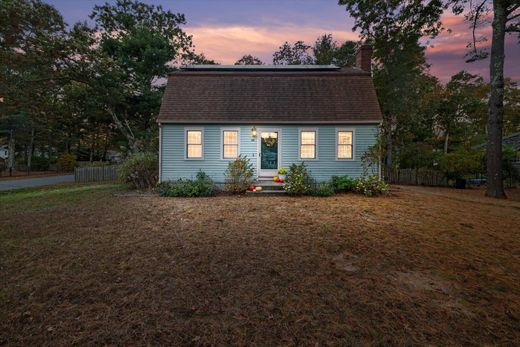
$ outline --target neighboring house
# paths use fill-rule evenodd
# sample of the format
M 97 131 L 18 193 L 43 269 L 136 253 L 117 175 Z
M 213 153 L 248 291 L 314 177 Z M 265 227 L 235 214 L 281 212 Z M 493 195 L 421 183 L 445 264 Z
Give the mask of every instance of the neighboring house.
M 375 145 L 382 116 L 371 77 L 371 47 L 363 45 L 357 53 L 357 68 L 340 68 L 333 66 L 308 65 L 298 66 L 238 66 L 192 65 L 170 74 L 158 119 L 160 127 L 160 181 L 194 177 L 201 169 L 217 182 L 224 182 L 228 163 L 241 155 L 248 157 L 253 164 L 257 178 L 272 178 L 280 167 L 288 168 L 291 164 L 305 162 L 313 177 L 319 181 L 327 180 L 336 174 L 357 177 L 363 174 L 362 156 L 371 146 Z M 378 174 L 379 168 L 377 164 L 371 168 L 371 174 Z
M 7 160 L 7 159 L 9 156 L 9 149 L 8 145 L 1 145 L 0 148 L 0 159 Z

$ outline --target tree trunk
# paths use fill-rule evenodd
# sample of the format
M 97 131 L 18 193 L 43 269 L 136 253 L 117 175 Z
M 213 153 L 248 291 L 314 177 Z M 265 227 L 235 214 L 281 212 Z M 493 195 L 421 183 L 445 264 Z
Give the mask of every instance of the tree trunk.
M 446 131 L 445 135 L 444 146 L 444 152 L 445 154 L 448 153 L 449 137 L 449 131 Z
M 386 154 L 385 162 L 386 166 L 386 170 L 388 173 L 392 169 L 393 163 L 393 146 L 392 129 L 392 125 L 391 118 L 387 120 L 386 125 L 385 133 L 386 137 L 386 151 L 385 156 Z
M 35 131 L 33 127 L 31 130 L 31 137 L 28 151 L 27 166 L 27 171 L 31 173 L 32 158 L 34 150 L 34 143 Z
M 9 154 L 8 161 L 9 175 L 12 176 L 12 172 L 14 168 L 15 162 L 15 145 L 14 132 L 12 129 L 10 132 L 10 136 L 8 144 L 8 148 Z
M 134 153 L 139 152 L 140 149 L 138 145 L 137 140 L 134 135 L 127 121 L 123 123 L 116 113 L 116 112 L 111 110 L 110 112 L 115 125 L 127 140 L 130 151 Z
M 486 195 L 495 198 L 505 198 L 502 173 L 502 135 L 504 108 L 503 109 L 504 89 L 504 78 L 503 74 L 504 66 L 504 49 L 506 18 L 506 7 L 505 0 L 494 0 L 493 3 L 494 16 L 492 26 L 492 41 L 490 61 L 490 83 L 491 87 L 488 108 L 488 127 L 487 150 L 487 188 Z

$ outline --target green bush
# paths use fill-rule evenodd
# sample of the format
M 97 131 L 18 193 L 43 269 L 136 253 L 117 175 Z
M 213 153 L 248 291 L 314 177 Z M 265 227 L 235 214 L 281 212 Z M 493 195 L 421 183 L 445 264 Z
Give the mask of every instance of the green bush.
M 203 172 L 199 171 L 196 176 L 196 180 L 180 179 L 176 181 L 169 181 L 160 183 L 157 189 L 160 195 L 164 197 L 198 197 L 215 196 L 217 189 L 213 181 Z
M 61 171 L 68 172 L 73 171 L 75 166 L 76 166 L 76 159 L 75 155 L 71 154 L 64 154 L 60 155 L 57 161 L 58 169 Z
M 358 182 L 358 179 L 347 177 L 349 176 L 333 176 L 330 183 L 334 192 L 338 193 L 341 192 L 350 192 L 354 191 L 354 189 Z
M 387 194 L 389 190 L 389 186 L 383 180 L 376 176 L 369 176 L 358 179 L 356 183 L 354 188 L 354 192 L 362 194 L 366 196 L 374 196 Z
M 277 172 L 279 175 L 285 175 L 287 174 L 287 170 L 286 169 L 282 167 L 283 168 L 279 168 Z
M 36 156 L 31 157 L 31 170 L 38 171 L 45 171 L 49 170 L 50 165 L 50 161 L 48 158 Z
M 311 193 L 314 196 L 319 196 L 324 197 L 331 196 L 335 194 L 335 191 L 331 183 L 327 182 L 325 183 L 318 183 L 314 185 L 314 188 Z
M 230 162 L 227 169 L 225 174 L 226 178 L 225 186 L 225 190 L 233 194 L 238 194 L 245 193 L 250 185 L 253 183 L 254 170 L 252 165 L 249 159 L 241 155 L 237 159 Z
M 439 170 L 446 172 L 448 179 L 464 178 L 465 175 L 483 173 L 485 172 L 484 163 L 485 162 L 484 157 L 485 153 L 482 151 L 459 151 L 443 154 L 439 159 Z
M 112 163 L 107 161 L 94 161 L 89 163 L 84 167 L 104 167 L 112 165 Z
M 158 158 L 156 153 L 137 153 L 125 159 L 120 166 L 118 172 L 120 181 L 129 185 L 133 188 L 140 189 L 149 189 L 156 186 L 158 179 Z
M 290 166 L 288 175 L 284 189 L 288 194 L 295 195 L 299 195 L 312 194 L 315 183 L 308 171 L 303 161 L 300 165 L 294 164 Z

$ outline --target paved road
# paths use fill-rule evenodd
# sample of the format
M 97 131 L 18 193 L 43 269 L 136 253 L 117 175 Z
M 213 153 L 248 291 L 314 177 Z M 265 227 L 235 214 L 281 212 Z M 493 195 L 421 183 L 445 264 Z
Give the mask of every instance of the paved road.
M 34 178 L 22 179 L 10 180 L 0 181 L 0 191 L 12 190 L 15 189 L 35 187 L 42 186 L 58 184 L 63 183 L 74 182 L 74 175 L 62 175 L 60 176 L 54 176 Z

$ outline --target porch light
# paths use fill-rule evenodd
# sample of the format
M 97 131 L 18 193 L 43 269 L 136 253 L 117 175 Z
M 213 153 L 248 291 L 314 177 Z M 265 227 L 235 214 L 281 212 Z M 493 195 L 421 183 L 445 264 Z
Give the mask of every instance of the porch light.
M 251 136 L 254 138 L 258 137 L 257 136 L 257 131 L 255 126 L 253 126 L 251 130 Z

